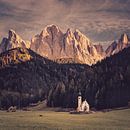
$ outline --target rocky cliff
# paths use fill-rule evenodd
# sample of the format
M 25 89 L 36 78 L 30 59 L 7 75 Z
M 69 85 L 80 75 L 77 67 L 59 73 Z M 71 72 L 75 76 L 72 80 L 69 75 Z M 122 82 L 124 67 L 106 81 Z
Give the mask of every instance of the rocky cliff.
M 18 34 L 16 34 L 14 30 L 9 30 L 8 34 L 8 38 L 3 38 L 3 39 L 0 45 L 0 53 L 1 53 L 8 50 L 19 47 L 26 48 L 30 48 L 30 42 L 28 41 L 25 42 Z
M 89 38 L 88 38 L 78 30 L 72 31 L 71 29 L 67 29 L 67 30 L 64 34 L 60 29 L 60 28 L 55 25 L 49 25 L 43 29 L 40 34 L 39 34 L 32 38 L 31 42 L 25 41 L 17 34 L 13 30 L 9 30 L 8 37 L 9 38 L 3 38 L 3 39 L 0 45 L 0 53 L 4 52 L 11 49 L 19 47 L 24 48 L 29 48 L 37 53 L 42 56 L 59 63 L 79 63 L 86 64 L 90 65 L 95 64 L 99 61 L 100 61 L 106 57 L 108 57 L 121 51 L 125 48 L 129 47 L 130 43 L 129 39 L 127 34 L 122 34 L 119 40 L 115 41 L 104 51 L 103 46 L 99 44 L 100 45 L 94 45 Z
M 66 33 L 63 33 L 58 27 L 54 25 L 49 25 L 51 26 L 47 26 L 40 34 L 35 36 L 31 41 L 31 49 L 43 56 L 53 60 L 57 59 L 68 58 L 77 59 L 82 62 L 90 65 L 94 64 L 98 61 L 104 58 L 103 57 L 100 53 L 99 54 L 96 48 L 86 36 L 82 34 L 79 30 L 75 30 L 74 32 L 70 29 L 68 29 Z
M 122 34 L 119 40 L 113 42 L 106 50 L 106 56 L 108 57 L 121 51 L 125 48 L 129 47 L 130 46 L 130 42 L 127 34 Z

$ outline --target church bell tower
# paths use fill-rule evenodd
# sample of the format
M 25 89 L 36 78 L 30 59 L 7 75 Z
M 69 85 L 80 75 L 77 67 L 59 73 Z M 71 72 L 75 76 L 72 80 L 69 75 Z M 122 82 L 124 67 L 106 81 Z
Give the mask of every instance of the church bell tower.
M 81 111 L 81 110 L 82 106 L 81 108 L 82 103 L 82 99 L 81 92 L 79 92 L 78 95 L 78 106 L 77 110 L 80 111 Z

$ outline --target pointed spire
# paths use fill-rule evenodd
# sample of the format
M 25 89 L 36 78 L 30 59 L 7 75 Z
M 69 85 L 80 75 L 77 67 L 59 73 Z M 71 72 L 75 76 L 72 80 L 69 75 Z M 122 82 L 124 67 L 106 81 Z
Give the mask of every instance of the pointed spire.
M 73 36 L 73 33 L 71 29 L 69 28 L 68 27 L 66 34 L 67 35 Z
M 125 33 L 121 35 L 121 39 L 120 40 L 123 44 L 127 44 L 129 40 L 128 39 L 128 35 Z
M 79 89 L 78 96 L 81 96 L 82 95 L 80 90 Z
M 40 36 L 44 36 L 42 37 L 46 36 L 45 37 L 48 35 L 52 34 L 53 35 L 54 34 L 55 35 L 59 33 L 62 33 L 59 27 L 53 24 L 49 25 L 48 25 L 41 31 Z
M 16 38 L 17 36 L 16 32 L 14 30 L 10 29 L 8 33 L 8 39 L 11 40 L 12 38 Z

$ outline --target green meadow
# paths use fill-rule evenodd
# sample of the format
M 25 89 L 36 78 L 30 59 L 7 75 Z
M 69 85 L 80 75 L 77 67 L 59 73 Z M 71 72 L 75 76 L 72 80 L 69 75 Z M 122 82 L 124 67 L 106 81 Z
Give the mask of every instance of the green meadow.
M 79 114 L 81 115 L 75 114 L 70 114 L 66 112 L 62 112 L 46 111 L 25 111 L 9 112 L 1 111 L 0 114 L 0 130 L 130 130 L 130 109 L 125 109 L 123 110 L 116 110 L 108 112 L 97 112 L 93 114 Z

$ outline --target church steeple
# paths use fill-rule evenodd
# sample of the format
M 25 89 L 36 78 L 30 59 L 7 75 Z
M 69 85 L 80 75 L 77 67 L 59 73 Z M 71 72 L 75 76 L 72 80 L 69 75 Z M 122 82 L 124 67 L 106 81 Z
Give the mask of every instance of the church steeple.
M 78 96 L 81 96 L 82 95 L 80 90 L 79 89 Z
M 82 100 L 81 91 L 79 91 L 78 96 L 78 109 L 77 107 L 78 111 L 81 111 Z

